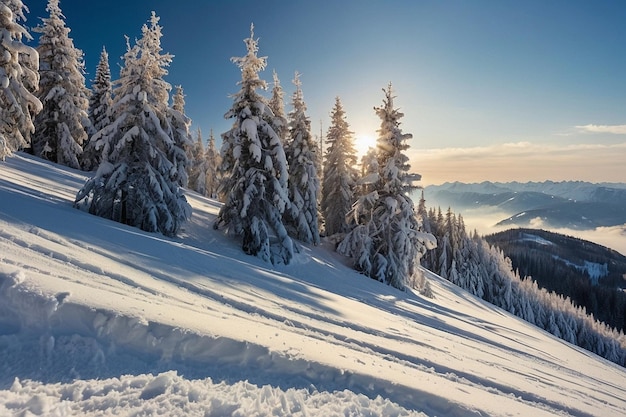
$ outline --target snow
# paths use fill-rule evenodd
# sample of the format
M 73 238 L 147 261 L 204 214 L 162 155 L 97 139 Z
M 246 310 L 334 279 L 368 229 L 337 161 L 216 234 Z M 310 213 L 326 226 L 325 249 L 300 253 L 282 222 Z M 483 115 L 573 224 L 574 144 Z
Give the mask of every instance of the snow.
M 594 262 L 592 262 L 585 260 L 582 269 L 585 270 L 590 277 L 593 283 L 597 285 L 599 279 L 608 275 L 608 263 L 601 264 Z
M 540 245 L 548 246 L 555 245 L 550 241 L 534 234 L 528 233 L 523 233 L 522 236 L 521 241 L 528 241 L 533 242 Z
M 579 265 L 568 260 L 555 255 L 552 257 L 564 263 L 569 266 L 574 268 L 582 272 L 586 272 L 589 277 L 592 284 L 594 285 L 598 285 L 599 279 L 608 275 L 609 274 L 608 267 L 607 263 L 600 264 L 598 263 L 585 260 L 583 261 L 583 265 Z
M 0 415 L 62 416 L 75 415 L 336 416 L 340 415 L 395 416 L 417 415 L 442 416 L 614 416 L 626 414 L 626 370 L 552 336 L 472 296 L 444 280 L 426 271 L 436 298 L 428 299 L 409 291 L 403 292 L 360 275 L 345 266 L 350 262 L 332 251 L 328 242 L 318 246 L 301 245 L 290 265 L 273 266 L 242 252 L 239 243 L 211 227 L 221 204 L 188 191 L 187 197 L 195 212 L 178 238 L 169 238 L 112 222 L 72 208 L 73 199 L 88 175 L 19 153 L 0 164 Z

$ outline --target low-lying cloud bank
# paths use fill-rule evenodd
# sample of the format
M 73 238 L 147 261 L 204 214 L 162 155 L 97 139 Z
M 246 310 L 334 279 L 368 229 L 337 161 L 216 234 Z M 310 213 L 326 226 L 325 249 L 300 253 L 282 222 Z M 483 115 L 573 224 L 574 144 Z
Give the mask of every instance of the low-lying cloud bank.
M 626 255 L 626 224 L 608 227 L 600 227 L 588 230 L 579 230 L 564 228 L 555 228 L 547 226 L 541 219 L 537 218 L 531 222 L 530 228 L 542 229 L 586 240 L 608 247 Z M 485 208 L 481 209 L 460 210 L 464 220 L 467 230 L 477 230 L 481 235 L 485 235 L 517 227 L 512 225 L 502 226 L 497 226 L 498 222 L 510 216 L 511 215 L 494 208 L 492 209 Z

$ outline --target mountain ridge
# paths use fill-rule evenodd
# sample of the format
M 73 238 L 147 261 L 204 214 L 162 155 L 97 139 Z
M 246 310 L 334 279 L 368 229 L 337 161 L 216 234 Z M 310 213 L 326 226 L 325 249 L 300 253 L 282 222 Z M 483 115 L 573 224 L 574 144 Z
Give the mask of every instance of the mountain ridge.
M 539 222 L 547 228 L 568 228 L 582 230 L 587 230 L 603 227 L 620 226 L 626 224 L 626 211 L 622 209 L 626 204 L 626 183 L 605 183 L 597 184 L 580 181 L 565 181 L 561 182 L 546 181 L 524 183 L 514 182 L 502 183 L 486 182 L 469 184 L 458 182 L 448 183 L 438 186 L 428 186 L 424 188 L 424 195 L 430 205 L 451 206 L 458 212 L 468 209 L 497 208 L 506 214 L 496 223 L 500 226 L 513 226 L 528 227 Z

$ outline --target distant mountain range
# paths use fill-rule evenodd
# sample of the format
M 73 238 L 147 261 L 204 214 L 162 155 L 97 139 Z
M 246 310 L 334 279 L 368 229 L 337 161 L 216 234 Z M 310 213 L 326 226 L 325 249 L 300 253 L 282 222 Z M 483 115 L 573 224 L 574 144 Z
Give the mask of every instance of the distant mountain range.
M 504 226 L 516 226 L 525 227 L 532 226 L 539 218 L 545 227 L 566 228 L 582 230 L 605 226 L 618 226 L 626 223 L 626 183 L 604 183 L 596 184 L 587 182 L 575 181 L 556 182 L 555 181 L 521 183 L 517 182 L 501 183 L 487 182 L 468 184 L 457 182 L 425 187 L 424 194 L 429 206 L 451 207 L 458 213 L 466 209 L 487 208 L 497 208 L 508 215 L 497 224 Z

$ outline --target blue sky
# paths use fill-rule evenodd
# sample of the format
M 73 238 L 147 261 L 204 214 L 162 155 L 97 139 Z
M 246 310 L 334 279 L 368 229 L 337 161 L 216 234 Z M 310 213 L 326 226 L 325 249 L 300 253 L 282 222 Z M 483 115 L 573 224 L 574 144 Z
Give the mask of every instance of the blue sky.
M 161 18 L 164 51 L 175 55 L 167 80 L 173 85 L 181 84 L 186 91 L 187 113 L 206 139 L 212 127 L 216 136 L 230 128 L 231 122 L 222 118 L 232 102 L 228 95 L 238 91 L 239 70 L 229 58 L 246 54 L 243 39 L 249 36 L 250 23 L 254 23 L 261 56 L 268 56 L 268 67 L 260 76 L 269 82 L 275 69 L 286 92 L 286 104 L 289 111 L 294 71 L 299 71 L 314 133 L 327 129 L 335 96 L 341 97 L 351 127 L 358 137 L 375 137 L 379 122 L 372 108 L 382 103 L 382 88 L 392 81 L 397 97 L 395 103 L 404 113 L 402 128 L 414 136 L 410 152 L 413 169 L 423 175 L 424 185 L 449 181 L 508 181 L 577 180 L 626 182 L 626 40 L 626 4 L 622 1 L 424 1 L 420 0 L 392 1 L 204 1 L 138 0 L 91 2 L 80 0 L 60 0 L 75 45 L 84 51 L 88 81 L 92 79 L 103 44 L 109 52 L 113 78 L 117 77 L 125 44 L 124 35 L 136 38 L 153 9 Z M 29 9 L 26 26 L 37 26 L 45 15 L 45 0 L 24 0 Z

